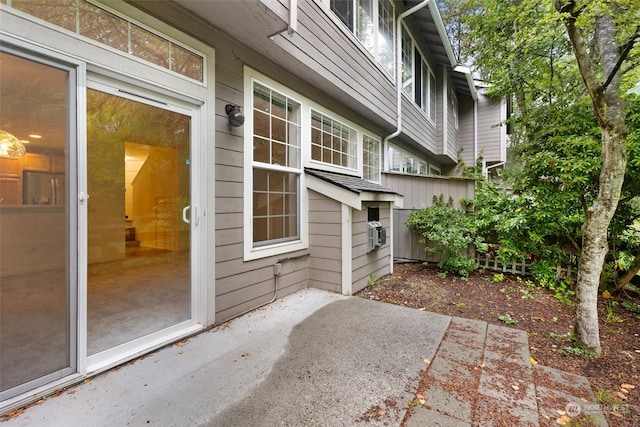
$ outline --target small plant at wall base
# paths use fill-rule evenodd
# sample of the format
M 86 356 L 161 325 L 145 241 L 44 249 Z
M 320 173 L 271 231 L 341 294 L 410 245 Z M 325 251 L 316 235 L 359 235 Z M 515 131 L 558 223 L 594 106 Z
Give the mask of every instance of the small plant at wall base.
M 446 258 L 438 264 L 439 267 L 449 272 L 463 276 L 467 276 L 477 268 L 476 260 L 467 254 L 475 249 L 486 251 L 486 245 L 483 239 L 476 235 L 476 225 L 474 219 L 468 216 L 463 210 L 453 208 L 451 199 L 445 204 L 442 197 L 434 199 L 434 206 L 425 208 L 411 212 L 406 223 L 407 227 L 421 236 L 420 242 L 428 246 L 424 249 L 430 253 L 442 252 Z

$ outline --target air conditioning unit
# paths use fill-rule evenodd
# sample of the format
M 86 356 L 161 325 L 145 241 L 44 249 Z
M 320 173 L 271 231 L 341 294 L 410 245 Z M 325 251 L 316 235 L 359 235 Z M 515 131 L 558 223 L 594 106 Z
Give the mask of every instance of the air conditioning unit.
M 386 244 L 386 230 L 379 221 L 371 221 L 367 223 L 367 252 L 370 252 Z

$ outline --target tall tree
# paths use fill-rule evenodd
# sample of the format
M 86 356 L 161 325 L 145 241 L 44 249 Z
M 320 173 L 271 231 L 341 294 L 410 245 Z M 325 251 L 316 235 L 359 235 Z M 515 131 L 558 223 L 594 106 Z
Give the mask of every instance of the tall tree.
M 471 0 L 462 6 L 455 0 L 452 7 L 444 9 L 443 18 L 454 28 L 460 28 L 459 36 L 468 37 L 466 41 L 456 45 L 470 50 L 457 54 L 480 70 L 481 77 L 491 83 L 490 93 L 502 96 L 513 96 L 518 113 L 513 119 L 516 130 L 514 144 L 529 144 L 528 154 L 536 145 L 535 136 L 561 113 L 588 96 L 600 128 L 602 163 L 599 176 L 588 184 L 595 186 L 594 197 L 577 197 L 588 203 L 582 203 L 584 219 L 580 241 L 581 253 L 578 281 L 576 287 L 578 298 L 575 327 L 576 337 L 596 352 L 600 351 L 597 309 L 597 293 L 604 260 L 608 250 L 608 227 L 620 201 L 620 193 L 625 175 L 628 130 L 625 121 L 627 105 L 622 98 L 622 87 L 630 88 L 640 80 L 638 37 L 640 17 L 640 1 L 631 0 Z M 567 164 L 565 172 L 579 174 L 581 168 Z M 522 161 L 526 169 L 533 162 L 525 157 Z M 539 183 L 550 176 L 538 176 Z M 563 150 L 572 150 L 569 142 Z M 536 195 L 545 198 L 550 192 Z
M 577 283 L 577 304 L 574 331 L 577 339 L 600 354 L 600 344 L 597 305 L 598 288 L 603 265 L 608 249 L 608 229 L 619 202 L 627 164 L 626 142 L 629 130 L 625 122 L 628 104 L 623 101 L 620 84 L 624 64 L 640 34 L 640 25 L 629 31 L 628 23 L 621 19 L 623 13 L 635 12 L 635 26 L 640 21 L 637 5 L 634 11 L 631 3 L 604 1 L 555 0 L 555 6 L 565 25 L 584 84 L 592 101 L 593 111 L 600 125 L 602 136 L 602 166 L 599 178 L 599 186 L 597 198 L 588 209 L 583 227 L 583 236 Z

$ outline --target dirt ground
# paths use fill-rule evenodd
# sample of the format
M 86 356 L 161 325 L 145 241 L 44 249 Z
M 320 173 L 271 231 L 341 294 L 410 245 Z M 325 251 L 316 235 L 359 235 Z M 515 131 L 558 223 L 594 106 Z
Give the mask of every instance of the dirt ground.
M 623 307 L 629 303 L 637 304 L 638 300 L 619 297 L 600 298 L 599 302 L 602 355 L 598 357 L 587 355 L 573 344 L 570 337 L 574 319 L 575 306 L 568 305 L 555 297 L 555 292 L 538 286 L 529 278 L 486 270 L 478 270 L 465 279 L 440 272 L 436 266 L 419 263 L 396 263 L 393 274 L 382 277 L 359 293 L 360 297 L 386 302 L 443 314 L 485 321 L 489 323 L 509 326 L 527 331 L 529 335 L 530 354 L 539 364 L 585 376 L 590 381 L 593 391 L 601 405 L 610 426 L 621 427 L 636 427 L 640 425 L 640 315 Z

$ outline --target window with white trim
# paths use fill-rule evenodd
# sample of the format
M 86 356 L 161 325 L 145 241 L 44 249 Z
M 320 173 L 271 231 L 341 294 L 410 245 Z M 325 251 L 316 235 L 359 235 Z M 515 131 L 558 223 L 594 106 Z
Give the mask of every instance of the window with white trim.
M 402 80 L 402 87 L 404 91 L 409 97 L 413 98 L 414 94 L 413 93 L 413 42 L 407 29 L 403 25 L 402 30 L 402 39 L 401 44 L 402 52 L 402 74 L 401 72 Z
M 339 121 L 312 109 L 311 114 L 311 159 L 317 161 L 351 169 L 357 169 L 357 131 L 351 127 Z
M 436 80 L 434 75 L 424 59 L 425 58 L 421 58 L 420 63 L 420 70 L 421 76 L 420 83 L 420 87 L 416 88 L 416 92 L 420 91 L 419 106 L 420 104 L 421 109 L 431 121 L 435 121 L 436 87 Z
M 449 94 L 449 106 L 454 124 L 454 125 L 457 130 L 459 125 L 458 118 L 458 102 L 457 97 L 454 91 L 450 89 Z
M 329 0 L 329 7 L 363 45 L 391 76 L 394 71 L 394 10 L 391 0 Z
M 405 26 L 402 27 L 402 85 L 404 94 L 414 101 L 431 121 L 435 123 L 436 95 L 436 80 L 434 74 L 420 50 Z
M 252 108 L 253 158 L 252 165 L 253 181 L 252 226 L 252 241 L 254 247 L 300 239 L 300 181 L 301 171 L 301 107 L 299 103 L 264 85 L 254 81 L 253 86 Z
M 86 0 L 74 1 L 59 1 L 31 0 L 2 2 L 15 9 L 110 47 L 197 81 L 204 82 L 205 74 L 204 66 L 205 62 L 204 55 L 196 52 L 162 34 L 158 33 L 127 17 L 121 16 L 115 11 L 109 10 L 106 6 L 94 4 Z
M 409 174 L 428 175 L 440 175 L 440 168 L 419 157 L 409 153 L 389 143 L 387 150 L 389 171 Z
M 245 156 L 244 161 L 244 211 L 245 219 L 244 260 L 252 260 L 308 248 L 308 201 L 306 197 L 304 168 L 309 167 L 351 175 L 379 183 L 381 172 L 381 138 L 374 134 L 250 68 L 245 66 L 245 106 L 246 116 L 244 139 Z
M 380 140 L 376 139 L 365 134 L 363 137 L 363 179 L 378 183 L 381 181 L 380 162 Z

